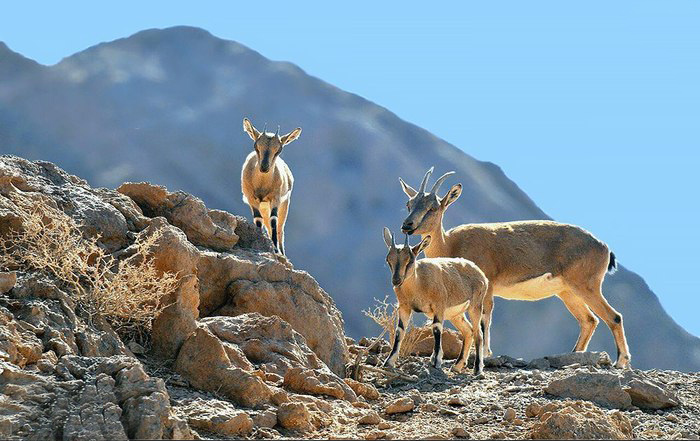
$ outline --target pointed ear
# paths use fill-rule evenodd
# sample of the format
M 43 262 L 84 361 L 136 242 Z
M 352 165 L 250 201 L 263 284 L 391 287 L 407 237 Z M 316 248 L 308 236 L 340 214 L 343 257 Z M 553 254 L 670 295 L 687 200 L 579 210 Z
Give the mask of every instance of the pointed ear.
M 442 199 L 441 202 L 442 206 L 446 208 L 456 200 L 458 199 L 462 192 L 462 184 L 455 184 Z
M 417 191 L 407 184 L 399 177 L 399 180 L 401 185 L 404 192 L 409 198 L 413 198 L 417 193 Z
M 256 141 L 260 135 L 262 133 L 256 129 L 247 118 L 243 118 L 243 128 L 245 132 L 249 135 L 252 140 Z
M 297 139 L 300 135 L 302 130 L 301 128 L 296 128 L 287 134 L 282 136 L 280 139 L 283 146 L 292 142 Z
M 418 256 L 424 249 L 430 245 L 431 241 L 431 237 L 432 236 L 428 235 L 424 237 L 420 243 L 412 247 L 412 251 L 415 256 Z
M 392 248 L 393 244 L 393 238 L 391 233 L 388 227 L 384 227 L 383 233 L 383 237 L 386 245 L 388 248 Z

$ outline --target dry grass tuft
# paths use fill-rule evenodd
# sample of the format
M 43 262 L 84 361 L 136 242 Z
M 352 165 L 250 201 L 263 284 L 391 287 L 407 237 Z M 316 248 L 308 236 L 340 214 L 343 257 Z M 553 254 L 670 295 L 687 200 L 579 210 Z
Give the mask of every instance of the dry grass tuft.
M 150 334 L 152 322 L 165 306 L 159 299 L 174 291 L 178 283 L 178 275 L 170 273 L 159 275 L 150 255 L 160 236 L 160 231 L 145 237 L 141 236 L 132 246 L 133 252 L 126 258 L 119 260 L 104 251 L 98 244 L 97 238 L 85 238 L 74 220 L 44 200 L 30 200 L 14 193 L 9 196 L 15 212 L 22 218 L 22 228 L 18 231 L 11 231 L 0 239 L 0 266 L 5 268 L 39 272 L 49 275 L 58 282 L 61 288 L 69 292 L 79 308 L 90 318 L 103 317 L 125 340 L 132 339 L 144 343 Z
M 390 344 L 393 344 L 395 331 L 398 324 L 398 316 L 397 305 L 388 302 L 388 296 L 381 300 L 375 299 L 375 306 L 362 312 L 371 319 L 383 329 L 389 337 Z M 402 356 L 407 356 L 413 353 L 417 344 L 421 339 L 421 331 L 422 327 L 414 327 L 411 319 L 407 326 L 407 332 L 403 339 L 399 355 Z

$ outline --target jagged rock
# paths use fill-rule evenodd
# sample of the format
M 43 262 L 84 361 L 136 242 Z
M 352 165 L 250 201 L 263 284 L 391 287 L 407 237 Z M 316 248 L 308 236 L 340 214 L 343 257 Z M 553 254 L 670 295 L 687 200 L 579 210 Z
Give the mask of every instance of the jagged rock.
M 612 364 L 609 355 L 605 352 L 571 352 L 555 355 L 551 355 L 544 357 L 552 368 L 561 368 L 572 365 L 577 364 L 581 366 L 611 366 Z M 534 360 L 530 363 L 536 363 L 537 360 Z
M 215 399 L 202 400 L 200 399 L 192 402 L 186 406 L 179 408 L 179 411 L 185 414 L 187 421 L 191 427 L 229 436 L 244 436 L 250 434 L 253 428 L 254 423 L 252 418 L 246 412 L 237 409 L 227 402 Z
M 144 182 L 121 184 L 117 191 L 133 199 L 147 217 L 163 216 L 173 225 L 183 230 L 190 242 L 205 247 L 220 251 L 230 250 L 238 241 L 238 237 L 235 233 L 237 219 L 231 214 L 217 210 L 208 210 L 201 200 L 191 195 L 181 192 L 171 193 L 164 187 Z
M 304 337 L 294 330 L 292 326 L 277 316 L 266 317 L 254 311 L 234 317 L 222 316 L 208 317 L 200 320 L 218 337 L 224 342 L 227 348 L 237 347 L 242 352 L 249 362 L 268 373 L 273 373 L 284 376 L 289 368 L 296 367 L 302 367 L 314 369 L 320 369 L 325 367 L 314 352 L 307 345 Z
M 544 370 L 549 369 L 551 366 L 549 360 L 545 358 L 538 358 L 532 360 L 528 363 L 527 368 L 531 369 Z
M 369 400 L 374 400 L 378 399 L 380 395 L 376 388 L 372 384 L 359 382 L 355 380 L 348 378 L 343 379 L 347 385 L 354 391 L 357 396 L 361 396 Z
M 12 271 L 13 272 L 0 272 L 0 294 L 4 294 L 11 290 L 15 286 L 17 279 L 16 272 Z
M 462 348 L 462 335 L 451 329 L 445 328 L 442 334 L 443 359 L 458 359 Z M 432 354 L 434 347 L 434 339 L 431 327 L 422 327 L 415 330 L 418 334 L 416 343 L 411 353 L 414 355 L 428 356 Z
M 193 386 L 205 390 L 220 393 L 245 406 L 252 407 L 258 407 L 271 401 L 272 392 L 259 377 L 234 366 L 231 362 L 220 339 L 213 334 L 205 325 L 200 325 L 196 330 L 183 344 L 178 354 L 175 365 L 176 371 L 185 376 Z
M 334 374 L 317 369 L 307 369 L 298 367 L 288 369 L 284 377 L 284 387 L 292 391 L 299 393 L 321 395 L 325 395 L 352 402 L 356 401 L 357 397 L 351 388 Z
M 371 411 L 366 413 L 358 420 L 358 424 L 363 425 L 375 425 L 379 424 L 382 420 L 382 419 L 379 414 L 375 411 Z
M 305 405 L 299 402 L 288 402 L 280 405 L 277 412 L 277 419 L 280 425 L 285 428 L 304 432 L 312 430 L 314 427 L 311 421 L 311 415 Z
M 570 376 L 564 378 L 551 381 L 545 388 L 545 392 L 551 395 L 561 397 L 588 400 L 609 408 L 628 409 L 632 404 L 630 395 L 622 389 L 620 379 L 617 375 L 610 373 L 600 373 L 578 372 Z
M 20 367 L 37 362 L 41 357 L 43 350 L 43 343 L 33 333 L 23 329 L 10 311 L 4 307 L 0 307 L 0 359 L 15 364 Z
M 399 398 L 393 401 L 385 408 L 385 412 L 390 415 L 393 414 L 404 413 L 412 411 L 414 409 L 415 405 L 414 401 L 408 397 L 402 397 L 404 398 Z
M 266 316 L 278 316 L 288 323 L 305 338 L 307 344 L 336 375 L 344 376 L 348 352 L 344 337 L 344 324 L 341 315 L 330 296 L 306 272 L 294 270 L 272 258 L 259 257 L 254 261 L 244 261 L 234 255 L 219 256 L 213 253 L 204 253 L 198 269 L 201 283 L 201 301 L 200 312 L 204 315 L 224 315 L 235 316 L 250 312 L 257 312 Z M 227 293 L 227 297 L 222 297 L 220 293 Z
M 61 359 L 58 366 L 70 380 L 64 381 L 52 376 L 44 376 L 22 370 L 10 363 L 0 362 L 0 391 L 7 399 L 1 400 L 0 435 L 4 438 L 55 439 L 61 434 L 64 439 L 124 439 L 128 437 L 149 438 L 191 438 L 188 427 L 172 413 L 169 403 L 169 397 L 162 380 L 155 380 L 147 376 L 136 359 L 122 356 L 94 358 L 90 357 L 66 356 Z
M 197 325 L 199 299 L 198 290 L 198 278 L 191 274 L 182 277 L 176 290 L 160 301 L 167 305 L 153 322 L 151 336 L 154 355 L 167 359 L 175 358 L 180 348 L 189 335 L 196 329 Z
M 533 439 L 632 439 L 632 425 L 626 416 L 618 411 L 613 412 L 608 414 L 592 404 L 578 401 L 576 402 L 550 403 L 541 410 L 540 421 L 533 426 L 528 435 Z
M 275 411 L 269 410 L 264 410 L 259 412 L 254 412 L 251 417 L 255 426 L 265 428 L 270 428 L 274 427 L 277 423 L 277 415 Z
M 638 372 L 627 371 L 620 376 L 612 373 L 594 373 L 580 372 L 564 378 L 550 382 L 545 391 L 551 395 L 588 400 L 607 407 L 622 409 L 626 409 L 633 405 L 644 409 L 660 409 L 678 406 L 680 402 L 676 396 L 664 389 L 662 384 L 653 382 Z
M 632 400 L 632 404 L 640 408 L 657 410 L 674 407 L 680 405 L 680 399 L 674 394 L 661 388 L 664 384 L 656 383 L 637 372 L 627 371 L 623 376 L 622 382 L 623 384 L 623 390 L 629 394 Z

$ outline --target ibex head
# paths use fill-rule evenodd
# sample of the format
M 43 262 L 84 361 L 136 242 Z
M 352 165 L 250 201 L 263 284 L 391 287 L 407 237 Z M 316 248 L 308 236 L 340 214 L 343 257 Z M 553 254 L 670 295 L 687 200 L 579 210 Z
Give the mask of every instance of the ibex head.
M 434 170 L 432 166 L 426 173 L 421 183 L 419 190 L 416 190 L 407 184 L 400 178 L 399 179 L 403 190 L 409 198 L 407 203 L 407 207 L 409 214 L 405 219 L 402 225 L 402 232 L 410 235 L 415 234 L 425 234 L 436 230 L 440 226 L 444 212 L 448 206 L 456 200 L 461 194 L 462 188 L 462 184 L 457 184 L 452 187 L 444 197 L 439 197 L 437 193 L 441 185 L 445 179 L 455 172 L 449 172 L 444 174 L 437 180 L 429 192 L 426 192 L 426 185 L 430 176 Z
M 274 167 L 274 163 L 276 159 L 280 154 L 285 146 L 298 138 L 301 132 L 301 128 L 297 128 L 282 136 L 279 135 L 279 126 L 276 133 L 266 132 L 264 128 L 262 132 L 256 129 L 247 118 L 244 118 L 243 123 L 244 130 L 254 142 L 254 146 L 258 159 L 259 169 L 261 173 L 266 173 Z
M 392 285 L 396 287 L 401 285 L 405 280 L 413 274 L 417 257 L 430 243 L 431 237 L 426 235 L 420 243 L 412 247 L 409 244 L 409 239 L 407 234 L 405 237 L 405 241 L 403 245 L 396 245 L 393 235 L 386 226 L 383 231 L 384 240 L 388 248 L 388 252 L 386 260 L 392 273 Z

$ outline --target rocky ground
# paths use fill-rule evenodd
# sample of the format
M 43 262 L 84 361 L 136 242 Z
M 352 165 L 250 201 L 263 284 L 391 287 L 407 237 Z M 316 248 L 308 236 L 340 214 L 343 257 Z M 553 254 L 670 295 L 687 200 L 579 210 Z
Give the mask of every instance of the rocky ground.
M 95 238 L 100 249 L 116 260 L 115 269 L 130 259 L 142 239 L 157 238 L 149 257 L 160 275 L 177 274 L 177 287 L 160 300 L 163 307 L 146 338 L 138 339 L 111 326 L 109 315 L 87 315 L 70 284 L 45 269 L 6 259 L 0 274 L 0 439 L 105 439 L 350 438 L 373 439 L 424 438 L 697 438 L 700 433 L 700 375 L 666 371 L 615 371 L 606 353 L 559 354 L 527 362 L 503 356 L 488 359 L 484 378 L 450 372 L 451 360 L 439 371 L 428 367 L 429 342 L 417 345 L 419 355 L 402 358 L 395 371 L 377 371 L 389 347 L 366 338 L 356 342 L 345 337 L 343 319 L 331 298 L 308 273 L 296 270 L 290 262 L 271 253 L 271 244 L 244 219 L 221 211 L 207 209 L 197 197 L 145 183 L 126 183 L 116 191 L 93 188 L 49 163 L 4 156 L 0 158 L 0 240 L 28 227 L 26 207 L 52 207 L 54 219 L 42 219 L 47 229 L 55 228 L 57 217 L 65 216 L 77 222 L 84 239 Z M 454 334 L 447 333 L 444 340 L 446 356 L 454 358 L 460 346 Z

